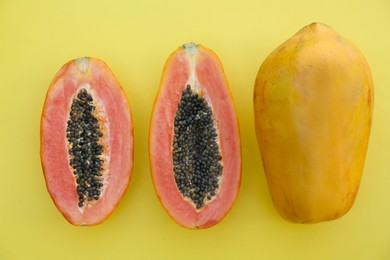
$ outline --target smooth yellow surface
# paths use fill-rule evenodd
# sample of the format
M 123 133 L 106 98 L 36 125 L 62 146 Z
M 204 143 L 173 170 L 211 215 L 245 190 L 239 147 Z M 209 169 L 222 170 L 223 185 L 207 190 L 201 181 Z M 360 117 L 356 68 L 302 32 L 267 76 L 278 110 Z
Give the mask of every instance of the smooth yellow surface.
M 319 23 L 313 23 L 305 27 L 270 54 L 263 63 L 256 78 L 254 97 L 255 128 L 269 190 L 276 209 L 284 218 L 297 223 L 315 223 L 337 219 L 345 214 L 352 206 L 356 198 L 364 166 L 372 122 L 373 102 L 373 82 L 369 67 L 364 57 L 352 44 L 327 25 Z
M 390 28 L 390 4 L 389 0 L 355 1 L 346 0 L 312 1 L 191 1 L 24 1 L 0 0 L 0 155 L 1 161 L 0 184 L 0 260 L 27 259 L 347 259 L 390 259 Z M 373 128 L 360 190 L 355 204 L 349 213 L 338 220 L 321 224 L 305 225 L 288 223 L 279 216 L 273 206 L 267 188 L 254 129 L 252 96 L 255 77 L 260 65 L 269 53 L 304 26 L 314 21 L 324 22 L 349 39 L 362 51 L 371 67 L 375 86 L 375 102 Z M 218 225 L 206 230 L 188 230 L 179 226 L 165 213 L 155 194 L 149 171 L 147 148 L 149 118 L 163 67 L 168 55 L 181 44 L 194 40 L 214 50 L 219 56 L 224 66 L 235 100 L 241 128 L 243 151 L 243 180 L 238 200 L 229 215 Z M 132 106 L 135 129 L 135 161 L 132 181 L 126 194 L 114 214 L 104 224 L 89 228 L 71 226 L 59 213 L 46 190 L 39 157 L 39 130 L 40 116 L 47 88 L 58 69 L 67 61 L 80 56 L 95 56 L 107 62 L 124 88 Z

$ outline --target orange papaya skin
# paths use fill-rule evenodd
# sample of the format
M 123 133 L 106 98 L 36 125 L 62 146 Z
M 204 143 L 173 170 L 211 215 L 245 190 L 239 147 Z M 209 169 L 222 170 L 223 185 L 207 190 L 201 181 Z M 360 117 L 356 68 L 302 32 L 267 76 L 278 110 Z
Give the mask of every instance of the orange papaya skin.
M 254 96 L 255 127 L 269 190 L 274 204 L 280 215 L 288 221 L 300 223 L 314 223 L 331 220 L 341 217 L 352 207 L 357 194 L 363 170 L 370 133 L 373 111 L 373 82 L 369 67 L 364 57 L 356 47 L 328 26 L 318 23 L 314 23 L 305 27 L 271 53 L 261 66 L 255 83 Z

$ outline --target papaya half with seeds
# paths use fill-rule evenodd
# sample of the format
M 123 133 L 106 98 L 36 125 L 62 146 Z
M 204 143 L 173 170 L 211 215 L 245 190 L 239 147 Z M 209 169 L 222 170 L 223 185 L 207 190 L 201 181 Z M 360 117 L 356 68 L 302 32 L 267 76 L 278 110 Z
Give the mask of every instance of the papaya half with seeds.
M 41 118 L 41 160 L 47 188 L 55 204 L 59 210 L 70 223 L 76 225 L 95 225 L 105 220 L 115 209 L 126 190 L 131 176 L 133 163 L 133 127 L 130 109 L 124 92 L 107 65 L 102 61 L 97 59 L 85 57 L 68 62 L 62 67 L 53 80 L 48 90 Z
M 241 149 L 238 123 L 231 93 L 221 64 L 215 53 L 200 45 L 189 43 L 178 49 L 167 60 L 163 73 L 158 94 L 156 98 L 152 115 L 149 136 L 149 154 L 152 177 L 156 192 L 164 208 L 175 221 L 186 228 L 205 228 L 215 225 L 227 214 L 237 197 L 239 190 L 241 178 Z
M 254 99 L 255 127 L 269 190 L 274 204 L 279 213 L 287 220 L 300 223 L 313 223 L 331 220 L 341 217 L 352 207 L 357 194 L 363 170 L 370 133 L 373 110 L 373 82 L 369 67 L 361 52 L 350 42 L 326 25 L 319 23 L 314 23 L 305 27 L 271 53 L 260 67 L 255 84 Z

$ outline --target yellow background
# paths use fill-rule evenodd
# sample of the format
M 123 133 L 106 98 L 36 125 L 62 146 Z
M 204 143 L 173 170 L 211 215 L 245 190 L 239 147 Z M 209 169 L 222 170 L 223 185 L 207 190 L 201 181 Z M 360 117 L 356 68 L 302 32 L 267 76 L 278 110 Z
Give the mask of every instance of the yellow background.
M 266 259 L 390 259 L 390 136 L 390 0 L 269 1 L 213 1 L 208 0 L 188 1 L 82 1 L 78 0 L 58 1 L 24 1 L 0 0 L 0 158 L 1 162 L 0 185 L 0 259 Z M 356 44 L 365 55 L 371 67 L 375 84 L 375 100 L 374 123 L 363 178 L 357 200 L 351 211 L 339 220 L 315 225 L 291 224 L 279 217 L 272 204 L 267 188 L 254 130 L 252 97 L 254 80 L 261 63 L 271 51 L 301 28 L 314 21 L 325 22 Z M 215 51 L 221 59 L 234 96 L 240 123 L 243 152 L 243 179 L 240 194 L 233 209 L 221 223 L 209 229 L 196 231 L 184 229 L 171 220 L 161 206 L 155 194 L 149 170 L 147 149 L 149 121 L 163 66 L 169 54 L 182 44 L 191 41 L 201 43 Z M 136 140 L 133 176 L 128 190 L 114 214 L 104 224 L 89 228 L 72 226 L 58 213 L 46 189 L 39 158 L 39 138 L 40 116 L 47 88 L 51 80 L 62 65 L 69 60 L 81 56 L 93 56 L 105 60 L 125 89 L 132 107 Z

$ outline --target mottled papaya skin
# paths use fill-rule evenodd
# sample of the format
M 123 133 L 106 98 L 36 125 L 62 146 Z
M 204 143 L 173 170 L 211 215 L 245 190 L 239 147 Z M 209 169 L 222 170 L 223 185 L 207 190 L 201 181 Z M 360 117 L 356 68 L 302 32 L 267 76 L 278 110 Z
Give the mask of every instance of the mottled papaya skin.
M 255 127 L 269 190 L 274 204 L 281 216 L 290 221 L 300 223 L 314 223 L 336 219 L 344 215 L 353 206 L 361 180 L 370 133 L 373 110 L 373 82 L 369 67 L 364 57 L 356 47 L 325 24 L 314 23 L 305 27 L 271 53 L 261 66 L 255 83 L 254 98 Z

